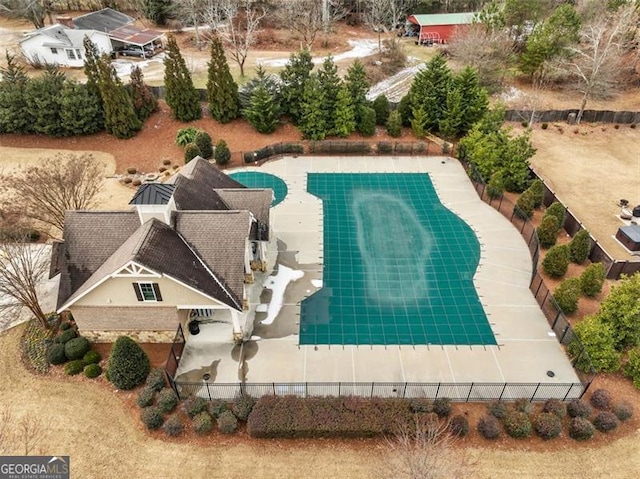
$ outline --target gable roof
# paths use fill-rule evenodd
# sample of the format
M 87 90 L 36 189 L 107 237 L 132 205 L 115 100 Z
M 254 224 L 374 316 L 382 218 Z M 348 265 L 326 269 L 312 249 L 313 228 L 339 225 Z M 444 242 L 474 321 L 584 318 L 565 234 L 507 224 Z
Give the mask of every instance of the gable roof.
M 457 25 L 471 24 L 477 12 L 467 12 L 465 13 L 430 14 L 409 15 L 408 20 L 421 26 Z
M 252 239 L 264 240 L 268 240 L 269 234 L 269 221 L 270 207 L 273 200 L 273 191 L 270 189 L 248 189 L 218 189 L 214 190 L 232 210 L 246 210 L 250 211 L 258 222 L 258 231 Z
M 139 187 L 129 204 L 134 205 L 164 205 L 168 204 L 175 189 L 175 184 L 151 183 L 145 183 Z
M 246 188 L 245 186 L 224 173 L 218 168 L 200 156 L 196 157 L 180 169 L 179 173 L 176 177 L 182 176 L 205 184 L 213 189 L 234 188 Z
M 75 27 L 81 29 L 92 29 L 104 32 L 109 32 L 116 29 L 134 22 L 134 18 L 110 8 L 104 8 L 104 9 L 74 18 L 72 22 Z

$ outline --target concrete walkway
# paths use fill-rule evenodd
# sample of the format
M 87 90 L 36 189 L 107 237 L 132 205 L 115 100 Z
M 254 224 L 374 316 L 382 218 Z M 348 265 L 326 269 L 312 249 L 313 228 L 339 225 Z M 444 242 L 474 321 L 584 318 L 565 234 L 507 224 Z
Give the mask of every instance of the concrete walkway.
M 257 313 L 254 334 L 256 339 L 244 368 L 245 380 L 250 383 L 295 382 L 492 382 L 543 382 L 553 384 L 579 382 L 564 352 L 554 336 L 528 287 L 531 276 L 531 260 L 527 246 L 517 230 L 499 213 L 479 199 L 459 162 L 450 158 L 433 157 L 393 158 L 367 157 L 331 158 L 319 157 L 277 159 L 264 165 L 258 170 L 280 176 L 287 184 L 289 191 L 285 200 L 272 209 L 273 223 L 279 246 L 279 264 L 304 273 L 301 279 L 289 283 L 285 291 L 280 312 L 271 324 L 261 324 L 267 313 Z M 321 288 L 323 252 L 322 231 L 322 201 L 306 192 L 306 176 L 308 172 L 359 173 L 428 173 L 442 203 L 471 226 L 481 243 L 481 260 L 473 281 L 499 346 L 299 346 L 297 337 L 301 301 Z M 181 364 L 181 370 L 196 370 L 217 360 L 216 383 L 233 383 L 238 381 L 238 361 L 231 356 L 231 349 L 212 345 L 208 357 L 191 357 L 189 365 Z M 265 288 L 265 302 L 272 299 Z M 547 371 L 553 371 L 554 377 L 548 377 Z

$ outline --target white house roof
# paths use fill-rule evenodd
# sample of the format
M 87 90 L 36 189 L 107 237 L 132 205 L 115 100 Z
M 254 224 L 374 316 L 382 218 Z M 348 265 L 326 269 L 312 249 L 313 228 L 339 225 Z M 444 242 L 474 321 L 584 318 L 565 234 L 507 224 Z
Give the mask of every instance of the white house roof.
M 92 37 L 95 35 L 107 35 L 94 30 L 87 30 L 73 29 L 59 23 L 32 31 L 19 43 L 22 43 L 36 36 L 44 36 L 48 38 L 46 42 L 43 43 L 43 46 L 52 47 L 78 47 L 82 45 L 85 36 Z

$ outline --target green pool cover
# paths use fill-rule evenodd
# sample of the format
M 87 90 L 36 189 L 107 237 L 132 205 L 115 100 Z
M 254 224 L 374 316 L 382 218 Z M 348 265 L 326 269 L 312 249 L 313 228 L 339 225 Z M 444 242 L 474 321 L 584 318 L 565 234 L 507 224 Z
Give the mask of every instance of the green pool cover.
M 492 345 L 496 342 L 472 281 L 480 256 L 479 242 L 470 227 L 441 204 L 427 174 L 331 174 L 309 173 L 307 191 L 323 200 L 324 226 L 323 288 L 302 302 L 299 344 L 377 344 Z
M 271 206 L 274 206 L 283 201 L 287 194 L 288 190 L 286 183 L 279 177 L 266 173 L 251 171 L 244 171 L 231 173 L 228 175 L 248 188 L 262 189 L 260 188 L 271 188 L 274 192 L 274 200 Z

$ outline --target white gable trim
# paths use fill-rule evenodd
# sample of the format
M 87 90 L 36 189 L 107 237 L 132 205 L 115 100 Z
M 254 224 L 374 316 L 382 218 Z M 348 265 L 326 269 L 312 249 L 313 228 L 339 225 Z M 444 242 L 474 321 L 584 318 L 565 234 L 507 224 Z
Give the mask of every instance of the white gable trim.
M 146 267 L 139 264 L 134 261 L 131 261 L 121 268 L 109 276 L 114 277 L 143 277 L 160 278 L 163 276 L 156 272 L 151 270 Z
M 211 301 L 220 306 L 221 307 L 217 309 L 235 309 L 222 302 L 191 286 L 186 284 L 180 280 L 169 275 L 164 274 L 163 277 L 171 280 L 191 291 L 197 293 Z M 209 305 L 202 307 L 203 309 L 210 308 L 214 307 L 214 305 Z M 181 306 L 178 306 L 178 309 L 181 309 Z

